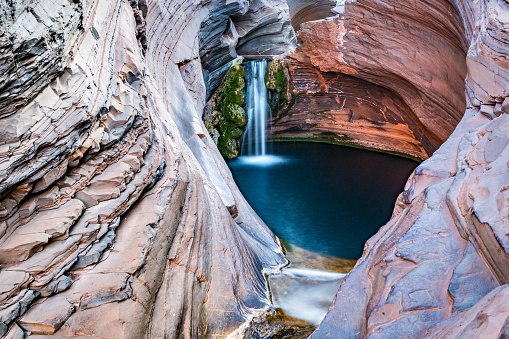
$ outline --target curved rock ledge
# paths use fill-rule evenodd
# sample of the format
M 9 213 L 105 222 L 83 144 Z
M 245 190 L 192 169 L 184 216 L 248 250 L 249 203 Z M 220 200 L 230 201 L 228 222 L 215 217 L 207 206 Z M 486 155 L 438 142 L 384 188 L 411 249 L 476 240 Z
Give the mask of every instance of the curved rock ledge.
M 291 19 L 292 26 L 296 31 L 300 30 L 300 27 L 302 23 L 324 19 L 335 15 L 332 13 L 332 9 L 336 6 L 336 0 L 317 0 L 313 1 L 301 0 L 288 0 L 287 2 L 289 7 Z
M 0 311 L 0 335 L 15 338 L 24 337 L 24 332 L 65 337 L 225 337 L 271 305 L 263 272 L 285 264 L 278 241 L 246 203 L 200 118 L 208 95 L 237 54 L 266 55 L 289 49 L 294 41 L 287 5 L 279 0 L 198 1 L 122 0 L 31 1 L 17 0 L 0 3 Z M 361 0 L 347 4 L 345 16 L 300 24 L 303 61 L 323 72 L 345 72 L 396 92 L 423 125 L 422 138 L 411 131 L 427 152 L 433 152 L 449 135 L 463 115 L 453 134 L 432 156 L 418 167 L 400 196 L 392 220 L 367 242 L 364 255 L 340 288 L 331 310 L 312 337 L 498 337 L 508 335 L 507 287 L 508 271 L 507 204 L 509 111 L 507 62 L 508 4 L 500 0 L 450 2 L 443 0 L 393 2 Z M 464 79 L 467 73 L 465 114 Z
M 280 100 L 273 105 L 273 109 L 276 113 L 272 121 L 271 136 L 276 139 L 303 138 L 335 143 L 350 144 L 407 155 L 422 160 L 430 157 L 421 143 L 425 138 L 425 128 L 402 99 L 390 90 L 361 79 L 335 72 L 322 72 L 317 68 L 299 59 L 306 59 L 297 52 L 281 60 L 284 65 L 279 68 L 287 68 L 289 87 L 280 94 Z
M 464 32 L 462 19 L 453 5 L 446 1 L 417 2 L 419 1 L 399 2 L 371 0 L 347 4 L 345 14 L 341 17 L 335 17 L 302 24 L 298 37 L 302 42 L 302 52 L 306 60 L 323 72 L 338 72 L 352 75 L 390 89 L 399 95 L 411 109 L 425 128 L 422 144 L 429 154 L 438 148 L 450 135 L 461 118 L 465 109 L 464 81 L 467 71 L 465 61 L 468 43 Z

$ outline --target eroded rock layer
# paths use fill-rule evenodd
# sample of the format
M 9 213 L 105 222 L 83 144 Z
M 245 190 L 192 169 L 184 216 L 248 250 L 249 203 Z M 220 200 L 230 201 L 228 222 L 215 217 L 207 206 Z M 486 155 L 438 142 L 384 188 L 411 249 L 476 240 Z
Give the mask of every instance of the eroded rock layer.
M 247 56 L 257 58 L 270 57 L 291 51 L 296 47 L 296 36 L 290 21 L 290 15 L 288 6 L 284 0 L 248 0 L 230 1 L 223 0 L 210 2 L 208 15 L 201 22 L 201 28 L 199 34 L 199 55 L 204 69 L 208 100 L 214 91 L 219 85 L 230 66 L 227 62 L 231 62 L 238 56 Z
M 0 3 L 0 99 L 0 336 L 23 337 L 23 331 L 35 334 L 120 338 L 164 337 L 175 338 L 224 337 L 270 304 L 262 270 L 284 264 L 278 241 L 245 202 L 201 119 L 206 93 L 202 70 L 200 38 L 220 45 L 230 16 L 246 13 L 255 2 L 260 14 L 271 13 L 268 20 L 276 27 L 288 27 L 289 18 L 282 2 L 133 0 L 33 1 L 14 0 Z M 288 31 L 272 29 L 269 39 L 288 41 Z M 204 28 L 201 24 L 212 17 L 216 18 Z
M 201 118 L 205 103 L 237 55 L 273 55 L 292 49 L 295 39 L 286 3 L 276 0 L 203 1 L 177 0 L 75 0 L 1 1 L 0 7 L 0 335 L 19 339 L 29 332 L 44 335 L 127 338 L 157 337 L 176 338 L 224 337 L 271 304 L 262 270 L 284 264 L 278 241 L 243 199 Z M 305 23 L 323 16 L 331 4 L 316 2 L 322 13 L 294 12 L 293 22 L 300 22 L 301 58 L 293 57 L 294 88 L 302 87 L 314 94 L 294 97 L 295 109 L 309 105 L 337 110 L 337 117 L 362 116 L 375 132 L 380 124 L 413 124 L 411 129 L 390 128 L 404 136 L 398 147 L 431 153 L 447 138 L 463 115 L 454 133 L 433 156 L 418 167 L 399 199 L 392 219 L 367 244 L 363 257 L 341 286 L 332 307 L 313 337 L 505 337 L 509 331 L 507 205 L 509 113 L 508 36 L 508 4 L 503 1 L 399 1 L 360 0 L 347 4 L 344 16 Z M 390 89 L 365 89 L 363 82 L 336 73 L 346 73 Z M 317 126 L 324 123 L 325 112 L 311 116 L 311 109 L 302 115 Z M 351 111 L 343 112 L 338 92 L 348 98 Z M 368 97 L 376 108 L 366 111 L 359 99 Z M 313 8 L 301 1 L 293 1 L 294 8 Z M 467 108 L 465 113 L 464 78 L 466 73 Z M 326 108 L 322 98 L 339 103 Z M 380 101 L 388 110 L 379 110 Z
M 426 139 L 425 128 L 401 98 L 387 89 L 348 75 L 332 72 L 323 72 L 308 63 L 296 60 L 303 55 L 296 53 L 280 61 L 281 65 L 274 76 L 274 86 L 268 85 L 272 89 L 273 96 L 278 96 L 272 104 L 273 116 L 271 134 L 274 139 L 299 138 L 358 145 L 365 147 L 401 153 L 425 160 L 428 156 L 420 141 Z
M 339 36 L 340 46 L 335 54 L 326 56 L 310 51 L 313 62 L 323 69 L 334 68 L 384 85 L 399 92 L 425 126 L 440 140 L 451 127 L 448 121 L 455 120 L 462 100 L 459 84 L 462 67 L 462 43 L 469 45 L 466 63 L 468 73 L 466 85 L 467 108 L 462 119 L 449 139 L 427 160 L 417 168 L 399 197 L 391 220 L 367 242 L 363 256 L 341 286 L 332 307 L 312 338 L 336 337 L 341 338 L 367 337 L 372 338 L 499 338 L 507 336 L 509 329 L 509 315 L 507 293 L 509 252 L 507 230 L 507 194 L 509 151 L 509 109 L 507 65 L 508 48 L 509 5 L 502 1 L 475 2 L 471 1 L 410 1 L 394 3 L 379 1 L 361 0 L 355 3 L 347 3 L 345 17 L 310 24 L 304 33 L 311 42 L 314 33 L 330 41 Z M 401 43 L 424 36 L 431 43 L 414 45 Z M 431 119 L 421 119 L 432 110 L 442 113 Z M 420 92 L 413 100 L 407 96 L 409 90 Z M 391 72 L 406 79 L 404 83 L 390 76 Z M 401 28 L 396 39 L 393 33 L 396 27 Z M 415 27 L 419 24 L 426 32 Z M 315 44 L 315 49 L 325 44 Z M 432 56 L 440 56 L 440 61 Z
M 466 74 L 465 56 L 467 51 L 468 41 L 464 32 L 462 19 L 455 7 L 447 1 L 410 1 L 404 2 L 369 0 L 347 5 L 347 10 L 342 17 L 334 17 L 302 24 L 298 36 L 302 43 L 301 51 L 307 61 L 323 72 L 339 72 L 355 76 L 393 90 L 403 99 L 425 128 L 422 144 L 430 154 L 440 146 L 449 136 L 461 118 L 465 109 L 464 81 Z

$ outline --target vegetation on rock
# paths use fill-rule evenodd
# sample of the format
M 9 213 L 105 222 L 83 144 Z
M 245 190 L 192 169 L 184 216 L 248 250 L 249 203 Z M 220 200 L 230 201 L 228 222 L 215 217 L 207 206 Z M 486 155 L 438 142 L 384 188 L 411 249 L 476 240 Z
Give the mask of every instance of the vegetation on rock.
M 394 155 L 413 160 L 419 163 L 423 162 L 425 160 L 411 155 L 406 153 L 387 150 L 384 149 L 371 147 L 356 143 L 356 140 L 347 136 L 334 135 L 333 133 L 329 135 L 317 135 L 314 137 L 278 137 L 270 139 L 273 142 L 317 142 L 333 144 L 355 148 L 364 149 L 376 152 L 385 153 Z
M 245 101 L 244 91 L 245 87 L 245 72 L 239 61 L 229 69 L 222 83 L 212 99 L 213 105 L 212 109 L 205 113 L 204 118 L 205 125 L 223 157 L 227 159 L 234 159 L 239 155 L 241 143 L 241 138 L 247 124 L 248 118 L 244 109 Z
M 268 96 L 267 98 L 273 117 L 277 116 L 279 112 L 285 110 L 288 106 L 293 97 L 290 87 L 290 70 L 287 61 L 279 58 L 275 58 L 269 62 L 267 68 L 265 76 L 265 84 L 268 91 Z

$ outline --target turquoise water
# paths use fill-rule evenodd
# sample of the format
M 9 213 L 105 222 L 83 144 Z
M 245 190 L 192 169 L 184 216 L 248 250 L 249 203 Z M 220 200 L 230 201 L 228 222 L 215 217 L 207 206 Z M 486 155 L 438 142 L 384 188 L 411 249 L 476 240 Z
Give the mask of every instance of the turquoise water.
M 411 160 L 387 154 L 329 144 L 297 142 L 279 142 L 272 145 L 272 155 L 265 157 L 241 157 L 228 163 L 237 184 L 249 203 L 275 234 L 290 243 L 310 251 L 347 259 L 357 259 L 361 256 L 365 241 L 390 219 L 396 198 L 403 188 L 407 179 L 418 163 Z

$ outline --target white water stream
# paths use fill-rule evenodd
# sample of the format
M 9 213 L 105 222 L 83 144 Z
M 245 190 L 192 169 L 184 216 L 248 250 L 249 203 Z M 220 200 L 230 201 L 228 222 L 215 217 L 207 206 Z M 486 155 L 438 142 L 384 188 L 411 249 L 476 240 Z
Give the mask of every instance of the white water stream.
M 247 63 L 246 68 L 246 79 L 247 85 L 246 102 L 246 106 L 248 117 L 248 122 L 243 139 L 242 156 L 251 156 L 262 157 L 266 156 L 266 132 L 269 109 L 267 101 L 267 89 L 264 82 L 267 65 L 267 60 L 255 60 Z
M 345 275 L 341 273 L 337 273 L 304 267 L 297 267 L 290 265 L 290 267 L 283 268 L 281 272 L 269 275 L 269 283 L 274 306 L 282 309 L 287 315 L 318 325 L 325 315 Z M 229 165 L 246 168 L 253 167 L 268 167 L 279 166 L 292 160 L 288 157 L 275 155 L 268 151 L 266 134 L 270 113 L 267 97 L 267 89 L 265 85 L 265 74 L 267 67 L 267 60 L 253 60 L 245 64 L 246 88 L 246 109 L 248 116 L 248 123 L 244 135 L 240 157 Z M 252 185 L 263 185 L 262 175 Z

